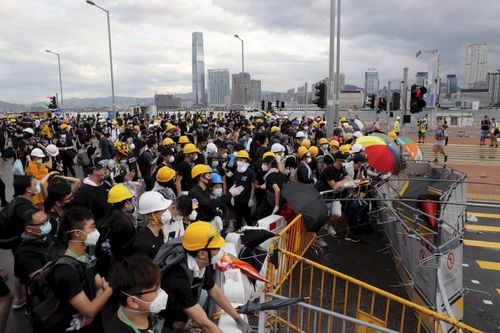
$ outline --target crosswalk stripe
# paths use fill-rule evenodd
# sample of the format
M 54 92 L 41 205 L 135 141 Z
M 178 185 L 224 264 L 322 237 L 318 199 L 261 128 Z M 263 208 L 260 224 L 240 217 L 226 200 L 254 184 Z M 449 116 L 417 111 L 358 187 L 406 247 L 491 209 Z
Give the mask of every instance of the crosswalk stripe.
M 500 227 L 493 226 L 479 225 L 467 224 L 466 227 L 467 230 L 483 231 L 492 232 L 500 232 Z
M 494 262 L 486 261 L 476 260 L 476 262 L 479 266 L 481 269 L 494 270 L 500 271 L 500 262 Z
M 500 249 L 500 242 L 479 241 L 475 240 L 464 240 L 464 245 L 468 246 L 472 246 L 489 248 L 496 249 Z
M 485 213 L 479 212 L 469 212 L 466 214 L 471 215 L 477 217 L 491 218 L 494 219 L 500 219 L 500 214 Z

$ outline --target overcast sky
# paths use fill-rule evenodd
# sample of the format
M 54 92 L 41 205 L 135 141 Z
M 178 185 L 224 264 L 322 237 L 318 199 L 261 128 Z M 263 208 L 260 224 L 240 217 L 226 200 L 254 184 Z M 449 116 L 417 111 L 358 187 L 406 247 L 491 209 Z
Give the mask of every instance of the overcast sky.
M 262 80 L 262 90 L 281 91 L 325 78 L 328 72 L 329 26 L 329 0 L 95 0 L 99 5 L 110 10 L 116 95 L 123 96 L 152 97 L 154 93 L 185 93 L 191 91 L 191 32 L 198 31 L 204 32 L 205 68 L 229 68 L 231 74 L 242 70 L 240 42 L 232 36 L 237 32 L 245 41 L 245 69 L 256 79 Z M 440 49 L 442 78 L 451 73 L 457 74 L 462 85 L 466 44 L 485 41 L 489 47 L 489 71 L 500 67 L 500 0 L 419 0 L 342 0 L 341 71 L 346 73 L 346 83 L 363 86 L 366 68 L 377 68 L 382 88 L 389 80 L 396 84 L 402 79 L 402 67 L 410 67 L 410 81 L 417 71 L 426 71 L 429 54 L 414 58 L 418 49 Z M 48 49 L 61 54 L 64 97 L 102 97 L 111 95 L 106 17 L 104 12 L 82 0 L 0 0 L 0 100 L 18 103 L 39 101 L 59 91 L 57 57 L 44 52 Z

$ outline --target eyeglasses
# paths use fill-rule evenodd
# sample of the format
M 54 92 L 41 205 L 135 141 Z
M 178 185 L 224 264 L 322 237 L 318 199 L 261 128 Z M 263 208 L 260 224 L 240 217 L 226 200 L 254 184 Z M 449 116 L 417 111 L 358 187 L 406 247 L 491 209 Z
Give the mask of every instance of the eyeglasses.
M 43 225 L 47 223 L 48 223 L 48 219 L 45 219 L 44 221 L 38 224 L 30 224 L 30 226 L 38 227 Z
M 149 290 L 141 292 L 136 293 L 128 294 L 124 292 L 123 293 L 127 295 L 134 296 L 138 296 L 153 292 L 156 292 L 154 293 L 158 294 L 160 287 L 160 282 L 158 282 L 158 283 L 154 289 Z

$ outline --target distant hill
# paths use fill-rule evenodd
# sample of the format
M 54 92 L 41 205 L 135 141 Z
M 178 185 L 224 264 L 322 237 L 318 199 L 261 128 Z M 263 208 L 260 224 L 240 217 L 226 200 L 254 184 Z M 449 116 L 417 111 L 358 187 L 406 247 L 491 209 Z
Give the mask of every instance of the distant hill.
M 0 112 L 16 112 L 25 110 L 26 107 L 24 105 L 9 103 L 8 102 L 0 101 Z

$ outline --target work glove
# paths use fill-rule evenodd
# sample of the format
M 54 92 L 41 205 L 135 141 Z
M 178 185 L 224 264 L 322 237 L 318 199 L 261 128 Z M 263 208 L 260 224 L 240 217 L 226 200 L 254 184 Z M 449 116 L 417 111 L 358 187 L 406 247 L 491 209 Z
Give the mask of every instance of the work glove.
M 279 206 L 275 206 L 271 214 L 272 215 L 274 215 L 278 213 L 280 208 Z
M 266 183 L 264 183 L 258 187 L 261 187 L 259 188 L 265 190 L 266 188 Z
M 241 185 L 236 187 L 236 185 L 234 185 L 228 190 L 232 197 L 240 195 L 244 190 L 243 186 Z
M 215 227 L 216 227 L 219 232 L 223 229 L 223 222 L 221 218 L 222 217 L 216 216 L 215 216 L 213 220 L 213 223 Z
M 193 210 L 189 216 L 190 221 L 195 221 L 197 217 L 197 215 L 198 215 L 196 210 Z
M 250 198 L 248 203 L 248 207 L 252 207 L 255 206 L 255 202 L 253 198 Z
M 250 326 L 245 320 L 238 316 L 235 320 L 236 323 L 241 332 L 246 333 L 251 333 L 252 330 Z

